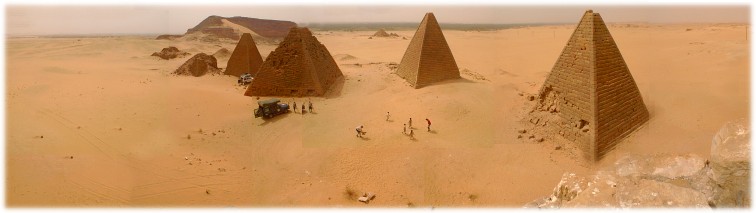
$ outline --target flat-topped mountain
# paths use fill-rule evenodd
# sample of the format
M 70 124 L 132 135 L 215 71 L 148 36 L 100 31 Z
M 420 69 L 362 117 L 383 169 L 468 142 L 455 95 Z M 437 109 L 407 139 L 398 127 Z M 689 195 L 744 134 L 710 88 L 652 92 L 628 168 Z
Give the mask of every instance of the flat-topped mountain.
M 283 38 L 288 32 L 291 27 L 297 26 L 295 22 L 287 21 L 262 19 L 237 16 L 231 17 L 224 17 L 213 15 L 206 18 L 194 27 L 187 30 L 185 34 L 180 37 L 191 40 L 196 39 L 211 41 L 223 38 L 234 40 L 238 40 L 243 33 L 249 33 L 257 40 L 265 41 L 266 40 L 274 40 Z M 163 38 L 172 39 L 162 34 L 158 39 Z
M 248 33 L 256 34 L 257 35 L 268 38 L 280 38 L 285 37 L 291 27 L 297 26 L 296 23 L 290 21 L 270 20 L 244 17 L 238 16 L 228 18 L 214 15 L 205 19 L 193 28 L 188 29 L 186 34 L 195 33 L 193 32 L 218 33 L 222 37 L 229 37 L 229 35 L 233 35 L 236 37 L 230 39 L 239 39 L 239 37 L 243 32 L 239 31 L 253 31 Z M 229 29 L 236 31 L 233 33 L 227 33 Z

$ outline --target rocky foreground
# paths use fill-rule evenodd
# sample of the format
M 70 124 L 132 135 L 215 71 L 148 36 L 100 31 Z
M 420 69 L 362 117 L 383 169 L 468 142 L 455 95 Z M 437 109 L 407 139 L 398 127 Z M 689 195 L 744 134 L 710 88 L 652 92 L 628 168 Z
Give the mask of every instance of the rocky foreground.
M 733 208 L 750 207 L 750 132 L 747 120 L 739 120 L 727 124 L 714 136 L 711 147 L 711 156 L 707 159 L 695 155 L 669 156 L 662 155 L 646 156 L 638 155 L 622 157 L 612 166 L 587 177 L 579 176 L 573 173 L 565 173 L 551 195 L 527 204 L 525 208 L 603 207 L 616 208 L 678 207 L 685 208 Z

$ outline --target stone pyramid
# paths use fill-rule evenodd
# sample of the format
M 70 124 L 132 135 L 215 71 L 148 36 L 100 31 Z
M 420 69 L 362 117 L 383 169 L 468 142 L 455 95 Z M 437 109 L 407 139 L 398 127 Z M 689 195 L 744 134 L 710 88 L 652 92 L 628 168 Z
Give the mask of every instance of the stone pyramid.
M 255 77 L 248 87 L 245 93 L 246 96 L 320 96 L 325 94 L 328 89 L 344 76 L 343 75 L 327 48 L 314 37 L 308 28 L 303 28 L 293 27 L 288 34 L 275 50 L 268 56 L 260 68 Z
M 460 78 L 460 73 L 454 58 L 437 21 L 433 13 L 426 13 L 408 47 L 396 72 L 396 74 L 408 81 L 414 88 L 420 88 L 441 81 Z
M 260 54 L 252 37 L 250 33 L 244 33 L 241 37 L 237 45 L 231 55 L 227 63 L 226 69 L 223 74 L 227 75 L 240 76 L 245 73 L 249 73 L 253 76 L 255 76 L 260 67 L 263 62 L 263 60 Z
M 540 90 L 535 110 L 544 111 L 558 114 L 564 122 L 553 126 L 566 138 L 576 143 L 583 151 L 586 157 L 594 161 L 598 160 L 611 150 L 623 139 L 640 127 L 649 120 L 649 114 L 636 84 L 619 50 L 601 17 L 598 13 L 588 9 L 585 13 Z

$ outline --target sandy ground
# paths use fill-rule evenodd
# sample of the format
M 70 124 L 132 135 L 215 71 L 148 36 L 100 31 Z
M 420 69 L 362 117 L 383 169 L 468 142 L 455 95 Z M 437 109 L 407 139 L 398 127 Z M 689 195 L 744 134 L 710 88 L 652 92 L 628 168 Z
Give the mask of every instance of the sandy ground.
M 549 194 L 564 172 L 586 174 L 613 162 L 620 154 L 691 153 L 706 157 L 713 134 L 727 121 L 749 116 L 749 48 L 745 25 L 613 25 L 609 27 L 640 89 L 651 114 L 650 122 L 598 163 L 591 165 L 564 149 L 555 151 L 556 141 L 538 143 L 516 138 L 518 123 L 529 102 L 517 93 L 536 94 L 573 30 L 575 25 L 535 27 L 494 31 L 444 31 L 464 78 L 415 90 L 387 67 L 387 62 L 399 63 L 414 31 L 395 32 L 408 38 L 368 38 L 374 31 L 342 32 L 315 32 L 319 40 L 326 45 L 347 78 L 324 98 L 283 98 L 286 102 L 312 100 L 315 112 L 303 114 L 290 113 L 267 121 L 251 116 L 257 100 L 242 95 L 244 88 L 235 86 L 236 78 L 225 76 L 186 77 L 168 75 L 188 58 L 162 61 L 148 55 L 172 44 L 187 52 L 212 54 L 222 47 L 232 50 L 235 44 L 156 40 L 140 37 L 64 38 L 7 38 L 7 82 L 6 198 L 8 206 L 263 206 L 281 207 L 348 206 L 356 207 L 461 206 L 516 207 Z M 370 204 L 360 203 L 349 197 L 349 192 L 378 194 Z M 402 134 L 402 125 L 411 117 L 414 122 L 415 141 Z M 353 128 L 365 124 L 366 138 L 358 139 Z M 265 58 L 276 46 L 264 45 L 258 47 Z M 425 117 L 433 121 L 432 132 L 426 132 Z M 392 113 L 386 122 L 385 112 Z M 225 67 L 225 58 L 218 66 Z

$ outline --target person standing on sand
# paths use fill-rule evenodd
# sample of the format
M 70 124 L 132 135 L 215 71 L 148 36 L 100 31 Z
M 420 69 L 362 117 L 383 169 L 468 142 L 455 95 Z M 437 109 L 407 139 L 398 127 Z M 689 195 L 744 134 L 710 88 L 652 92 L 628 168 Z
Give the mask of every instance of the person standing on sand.
M 306 104 L 302 103 L 302 108 L 301 113 L 304 114 L 305 110 L 305 105 Z
M 294 113 L 296 113 L 297 105 L 295 101 L 293 103 L 293 107 Z
M 386 121 L 388 121 L 390 117 L 389 111 L 388 113 L 387 111 L 386 117 Z
M 414 133 L 412 129 L 411 128 L 409 135 L 411 139 L 414 139 Z
M 410 117 L 409 120 L 408 125 L 411 130 L 412 128 L 412 120 Z
M 362 135 L 363 127 L 362 125 L 356 128 L 357 133 L 357 137 L 360 137 L 361 139 Z
M 406 133 L 407 124 L 405 122 L 403 129 L 403 134 L 407 134 Z
M 428 118 L 424 119 L 427 121 L 428 127 L 427 128 L 429 133 L 430 131 L 431 122 Z
M 309 112 L 311 112 L 313 111 L 313 105 L 311 101 L 309 101 L 309 106 L 308 104 Z

